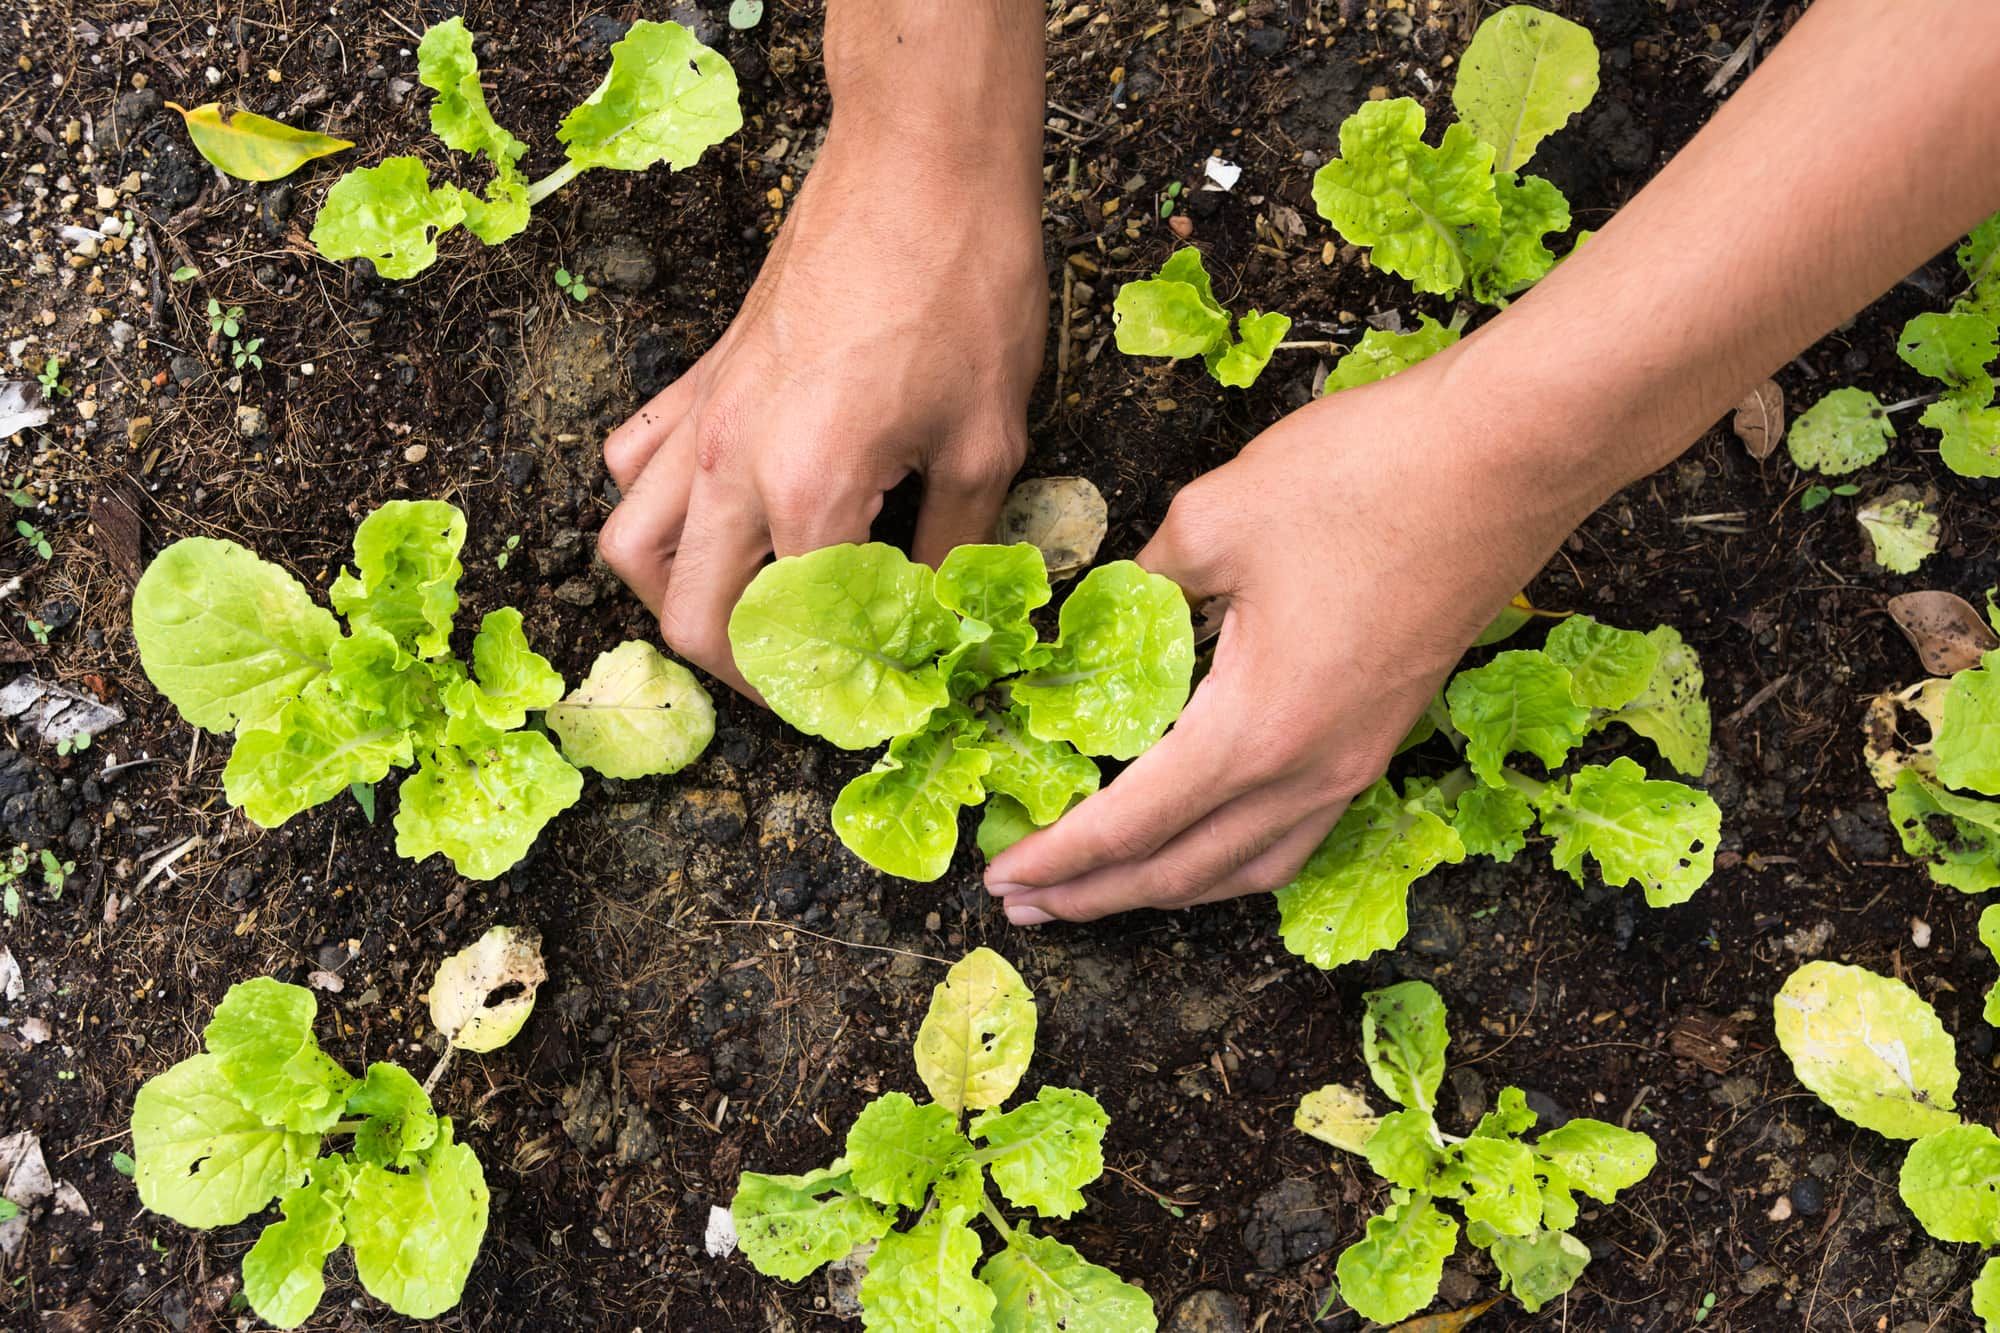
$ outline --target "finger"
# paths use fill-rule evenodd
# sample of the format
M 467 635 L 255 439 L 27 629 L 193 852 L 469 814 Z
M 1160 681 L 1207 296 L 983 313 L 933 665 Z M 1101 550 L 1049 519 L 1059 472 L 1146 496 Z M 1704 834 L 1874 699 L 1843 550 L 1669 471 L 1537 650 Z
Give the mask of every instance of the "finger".
M 913 544 L 914 558 L 935 568 L 954 546 L 992 542 L 1011 478 L 1025 452 L 1025 445 L 1008 442 L 1007 434 L 988 434 L 977 442 L 969 441 L 952 450 L 927 472 Z
M 680 542 L 686 520 L 693 469 L 691 453 L 695 436 L 693 417 L 684 418 L 671 440 L 654 454 L 605 523 L 598 536 L 599 551 L 606 564 L 656 616 L 660 613 L 669 580 L 669 565 Z
M 1226 527 L 1218 527 L 1207 520 L 1208 506 L 1192 485 L 1177 496 L 1164 522 L 1134 560 L 1145 569 L 1171 579 L 1180 586 L 1191 604 L 1198 607 L 1206 600 L 1232 592 L 1233 579 L 1220 554 L 1232 544 L 1224 539 L 1233 536 L 1240 519 L 1230 518 Z
M 750 501 L 711 484 L 697 490 L 690 500 L 687 519 L 661 607 L 661 630 L 666 642 L 681 655 L 743 694 L 756 697 L 735 666 L 727 634 L 729 614 L 772 547 L 762 518 Z
M 867 543 L 871 527 L 884 502 L 881 490 L 832 491 L 822 476 L 802 480 L 787 479 L 763 490 L 772 548 L 777 557 L 794 556 L 844 542 Z
M 1202 894 L 1192 905 L 1205 904 L 1261 892 L 1274 892 L 1292 883 L 1313 853 L 1336 824 L 1346 807 L 1342 805 L 1318 812 L 1258 856 Z
M 695 406 L 702 363 L 698 363 L 656 395 L 605 438 L 603 453 L 608 471 L 621 492 L 629 492 L 663 445 L 671 439 Z

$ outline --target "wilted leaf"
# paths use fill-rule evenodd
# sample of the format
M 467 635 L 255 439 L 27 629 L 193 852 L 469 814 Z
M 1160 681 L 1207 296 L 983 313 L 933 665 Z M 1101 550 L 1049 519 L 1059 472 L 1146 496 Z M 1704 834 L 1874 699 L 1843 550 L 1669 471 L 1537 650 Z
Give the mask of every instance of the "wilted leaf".
M 1458 1310 L 1420 1316 L 1396 1325 L 1387 1333 L 1455 1333 L 1467 1327 L 1498 1303 L 1499 1297 L 1494 1297 Z
M 1925 774 L 1935 773 L 1936 765 L 1933 743 L 1950 683 L 1946 678 L 1931 678 L 1900 691 L 1885 691 L 1870 700 L 1864 722 L 1866 764 L 1873 780 L 1885 790 L 1895 787 L 1898 773 L 1910 766 Z M 1922 719 L 1929 734 L 1921 743 L 1901 735 L 1902 713 L 1912 712 Z
M 248 181 L 273 181 L 289 175 L 307 162 L 352 148 L 352 142 L 297 128 L 241 109 L 225 109 L 217 102 L 190 109 L 169 101 L 166 105 L 182 115 L 194 144 L 206 160 L 230 177 Z
M 1090 566 L 1107 531 L 1107 506 L 1100 492 L 1088 479 L 1080 477 L 1049 477 L 1021 482 L 1008 495 L 999 521 L 997 543 L 1030 542 L 1042 552 L 1049 576 L 1059 579 Z
M 1926 670 L 1936 676 L 1949 676 L 1978 666 L 1984 654 L 2000 647 L 2000 640 L 1981 613 L 1961 597 L 1945 591 L 1930 590 L 1901 594 L 1889 600 L 1887 610 L 1918 653 Z
M 1733 432 L 1753 458 L 1762 461 L 1773 453 L 1784 436 L 1785 421 L 1783 390 L 1775 381 L 1767 379 L 1750 392 L 1737 407 L 1732 419 Z
M 494 926 L 473 945 L 447 958 L 440 966 L 426 998 L 434 1025 L 455 1048 L 483 1052 L 503 1046 L 517 1034 L 533 1009 L 537 986 L 548 977 L 540 952 L 539 932 L 530 928 Z
M 1875 562 L 1892 573 L 1911 574 L 1937 549 L 1940 539 L 1940 520 L 1928 507 L 1929 496 L 1920 496 L 1913 486 L 1892 487 L 1857 510 L 1856 519 L 1871 540 Z
M 29 381 L 11 381 L 0 385 L 0 440 L 9 440 L 22 431 L 46 425 L 50 418 L 50 410 L 38 385 Z
M 0 718 L 21 720 L 51 746 L 94 736 L 124 720 L 122 709 L 29 674 L 17 678 L 0 690 Z

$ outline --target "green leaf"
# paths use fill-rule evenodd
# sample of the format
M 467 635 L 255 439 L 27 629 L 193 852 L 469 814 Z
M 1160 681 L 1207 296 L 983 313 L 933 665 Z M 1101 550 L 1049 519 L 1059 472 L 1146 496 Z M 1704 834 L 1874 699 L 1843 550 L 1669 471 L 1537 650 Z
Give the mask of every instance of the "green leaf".
M 313 1029 L 317 1006 L 311 990 L 262 977 L 231 985 L 203 1033 L 203 1039 L 230 1094 L 262 1120 L 302 1133 L 325 1133 L 338 1120 L 355 1080 L 320 1050 Z
M 1982 1320 L 1986 1329 L 2000 1328 L 2000 1256 L 1994 1256 L 1987 1259 L 1974 1281 L 1971 1290 L 1971 1306 L 1973 1314 Z
M 1449 1161 L 1439 1173 L 1438 1193 L 1459 1198 L 1466 1220 L 1483 1224 L 1503 1236 L 1527 1236 L 1537 1230 L 1543 1212 L 1541 1192 L 1536 1180 L 1535 1155 L 1527 1146 L 1508 1138 L 1474 1136 L 1452 1148 Z
M 1966 892 L 1983 892 L 2000 886 L 2000 803 L 1949 792 L 1910 766 L 1898 771 L 1888 798 L 1889 819 L 1897 826 L 1904 852 L 1927 860 L 1926 868 L 1934 882 Z
M 1938 547 L 1940 522 L 1921 499 L 1907 496 L 1891 497 L 1885 494 L 1857 509 L 1857 520 L 1870 538 L 1876 564 L 1893 573 L 1913 573 Z
M 972 1150 L 958 1130 L 956 1115 L 939 1104 L 919 1105 L 905 1093 L 891 1092 L 878 1097 L 865 1106 L 848 1131 L 844 1158 L 849 1164 L 855 1190 L 880 1204 L 920 1208 L 931 1186 L 955 1160 Z
M 1524 1092 L 1519 1087 L 1507 1086 L 1501 1090 L 1494 1109 L 1483 1114 L 1473 1132 L 1473 1137 L 1509 1138 L 1518 1136 L 1533 1128 L 1539 1117 L 1527 1105 Z
M 527 145 L 499 125 L 489 109 L 480 80 L 480 72 L 472 36 L 461 18 L 455 17 L 427 28 L 418 47 L 418 81 L 438 94 L 430 109 L 431 130 L 452 149 L 486 156 L 498 171 L 507 172 L 527 150 Z
M 1371 1169 L 1379 1176 L 1401 1189 L 1424 1190 L 1433 1172 L 1443 1164 L 1442 1144 L 1433 1118 L 1427 1110 L 1403 1109 L 1388 1113 L 1382 1118 L 1378 1129 L 1367 1140 L 1361 1150 Z
M 1225 387 L 1247 389 L 1253 385 L 1292 326 L 1291 318 L 1281 313 L 1264 313 L 1253 309 L 1237 320 L 1237 341 L 1226 346 L 1218 344 L 1204 353 L 1204 361 L 1211 375 Z
M 233 179 L 256 182 L 274 181 L 290 175 L 307 162 L 344 151 L 354 145 L 349 141 L 297 128 L 239 108 L 226 109 L 216 102 L 190 109 L 168 101 L 165 105 L 180 114 L 196 148 L 208 162 Z
M 1096 763 L 1064 743 L 1039 740 L 1030 731 L 1025 711 L 1016 706 L 1003 714 L 988 711 L 981 716 L 982 730 L 970 737 L 970 745 L 987 755 L 990 761 L 982 780 L 986 791 L 1008 796 L 1021 805 L 1034 825 L 1045 826 L 1055 821 L 1080 798 L 1096 792 L 1101 778 Z
M 131 615 L 142 666 L 148 678 L 192 724 L 217 733 L 267 726 L 287 702 L 328 670 L 331 647 L 340 635 L 337 622 L 295 578 L 231 541 L 189 537 L 166 547 L 145 571 L 134 592 Z
M 1773 1002 L 1777 1035 L 1801 1082 L 1841 1117 L 1892 1139 L 1916 1139 L 1960 1123 L 1953 1109 L 1958 1079 L 1953 1042 L 1929 1005 L 1904 983 L 1857 967 L 1817 959 L 1792 972 Z
M 1055 1239 L 1032 1235 L 1024 1224 L 1015 1227 L 1006 1247 L 983 1264 L 977 1276 L 995 1294 L 992 1333 L 1153 1333 L 1158 1324 L 1152 1301 L 1142 1289 L 1119 1278 L 1114 1272 L 1086 1261 L 1075 1249 Z
M 1978 922 L 1978 935 L 1981 942 L 1996 962 L 2000 962 L 2000 904 L 1994 904 L 1983 909 Z M 2000 1026 L 2000 981 L 1988 989 L 1983 1014 L 1985 1021 L 1990 1025 Z
M 1512 650 L 1500 653 L 1487 665 L 1460 672 L 1450 681 L 1445 695 L 1452 723 L 1467 740 L 1466 757 L 1475 775 L 1490 787 L 1504 785 L 1502 766 L 1511 754 L 1522 751 L 1534 754 L 1550 771 L 1560 767 L 1571 749 L 1583 739 L 1591 711 L 1575 700 L 1570 672 L 1542 651 Z
M 1648 1135 L 1582 1117 L 1542 1134 L 1534 1144 L 1534 1154 L 1562 1172 L 1565 1188 L 1575 1189 L 1602 1203 L 1611 1203 L 1619 1192 L 1646 1178 L 1656 1163 L 1656 1145 Z
M 267 1225 L 242 1262 L 244 1296 L 261 1319 L 279 1328 L 294 1328 L 305 1322 L 318 1308 L 324 1292 L 324 1261 L 345 1239 L 342 1214 L 352 1179 L 345 1161 L 337 1157 L 322 1157 L 312 1164 L 309 1181 L 286 1194 L 280 1202 L 284 1220 Z
M 1940 1241 L 2000 1245 L 2000 1138 L 1982 1124 L 1958 1124 L 1922 1137 L 1910 1148 L 1898 1179 L 1900 1197 L 1929 1235 Z
M 1495 151 L 1495 164 L 1500 171 L 1515 171 L 1528 162 L 1543 139 L 1560 129 L 1595 98 L 1599 83 L 1599 57 L 1591 33 L 1580 25 L 1525 3 L 1506 7 L 1482 21 L 1463 55 L 1453 93 L 1453 104 L 1462 122 Z
M 1920 418 L 1920 424 L 1941 431 L 1940 450 L 1941 458 L 1949 468 L 1960 475 L 1971 477 L 2000 477 L 2000 410 L 1961 392 L 1948 394 L 1927 406 Z
M 1005 795 L 990 795 L 985 803 L 982 818 L 977 830 L 975 840 L 982 857 L 990 861 L 1038 828 L 1020 803 Z
M 959 807 L 978 804 L 986 795 L 982 782 L 992 758 L 984 749 L 960 747 L 957 726 L 948 724 L 894 739 L 884 757 L 872 769 L 845 784 L 831 810 L 834 830 L 847 849 L 884 873 L 922 882 L 936 881 L 948 869 L 957 845 Z
M 1326 970 L 1396 945 L 1408 931 L 1407 898 L 1409 887 L 1442 862 L 1461 862 L 1466 852 L 1456 833 L 1438 816 L 1398 797 L 1391 782 L 1382 778 L 1353 801 L 1293 882 L 1277 892 L 1284 946 Z
M 449 184 L 433 190 L 424 162 L 412 155 L 387 158 L 379 166 L 348 171 L 327 193 L 309 239 L 324 258 L 337 261 L 361 257 L 369 258 L 379 276 L 393 281 L 413 277 L 436 262 L 438 235 L 458 225 L 466 216 L 468 195 Z
M 1918 372 L 1966 394 L 1979 404 L 1992 401 L 1995 382 L 1986 367 L 2000 356 L 1995 318 L 1979 310 L 1962 309 L 1944 313 L 1923 313 L 1911 319 L 1902 330 L 1897 347 L 1899 357 Z
M 1830 475 L 1846 475 L 1883 457 L 1896 432 L 1880 399 L 1868 391 L 1849 386 L 1830 391 L 1792 423 L 1786 435 L 1787 450 L 1796 466 Z
M 1720 809 L 1709 794 L 1673 781 L 1647 779 L 1644 769 L 1628 757 L 1619 757 L 1610 764 L 1580 768 L 1564 785 L 1551 785 L 1545 793 L 1541 829 L 1555 840 L 1551 850 L 1551 863 L 1584 884 L 1583 858 L 1590 856 L 1608 887 L 1638 883 L 1651 907 L 1671 906 L 1688 900 L 1712 875 L 1721 822 Z
M 992 628 L 1026 625 L 1032 612 L 1050 602 L 1052 594 L 1041 551 L 1031 543 L 1022 542 L 1009 545 L 964 544 L 951 550 L 937 568 L 933 588 L 936 599 L 944 608 Z
M 563 678 L 548 661 L 530 648 L 523 630 L 521 612 L 513 608 L 503 608 L 484 615 L 472 649 L 475 684 L 469 682 L 456 693 L 461 702 L 471 705 L 484 725 L 498 731 L 514 730 L 525 724 L 527 712 L 547 709 L 563 696 Z
M 1541 1230 L 1524 1237 L 1498 1236 L 1488 1250 L 1500 1273 L 1503 1287 L 1514 1294 L 1528 1313 L 1537 1313 L 1545 1304 L 1569 1291 L 1590 1262 L 1590 1248 L 1566 1232 Z
M 1371 247 L 1374 266 L 1408 279 L 1418 291 L 1453 296 L 1471 275 L 1459 237 L 1460 227 L 1498 229 L 1502 220 L 1493 177 L 1493 150 L 1462 123 L 1450 125 L 1437 149 L 1422 143 L 1426 119 L 1421 105 L 1408 97 L 1365 103 L 1340 126 L 1341 156 L 1321 167 L 1314 177 L 1313 196 L 1318 212 L 1351 244 Z
M 932 712 L 950 702 L 934 659 L 958 642 L 957 620 L 934 596 L 932 572 L 888 545 L 838 545 L 775 561 L 758 572 L 729 618 L 729 636 L 737 668 L 779 716 L 795 727 L 847 749 L 860 749 L 921 730 Z
M 1046 665 L 1018 679 L 1012 687 L 1013 701 L 1026 707 L 1032 734 L 1045 741 L 1066 741 L 1085 754 L 1130 759 L 1145 751 L 1165 733 L 1188 699 L 1194 657 L 1192 623 L 1186 598 L 1176 584 L 1129 561 L 1116 561 L 1091 569 L 1064 601 L 1059 614 L 1060 634 Z
M 1445 1261 L 1456 1247 L 1459 1229 L 1456 1222 L 1436 1208 L 1429 1196 L 1419 1195 L 1404 1203 L 1393 1205 L 1368 1221 L 1362 1239 L 1342 1251 L 1335 1268 L 1341 1297 L 1363 1317 L 1388 1325 L 1424 1309 L 1435 1298 Z
M 982 1248 L 978 1237 L 967 1224 L 970 1211 L 962 1208 L 936 1208 L 908 1232 L 889 1232 L 880 1239 L 859 1292 L 868 1328 L 922 1330 L 928 1333 L 988 1333 L 994 1327 L 995 1293 L 973 1275 Z
M 281 709 L 271 729 L 245 731 L 239 736 L 222 773 L 226 797 L 262 827 L 277 827 L 301 811 L 333 799 L 353 785 L 380 782 L 392 767 L 411 763 L 411 741 L 405 724 L 360 710 L 334 695 L 327 677 L 320 677 Z
M 827 1167 L 798 1177 L 745 1172 L 729 1208 L 741 1248 L 760 1273 L 798 1282 L 823 1265 L 845 1257 L 861 1244 L 877 1239 L 889 1230 L 893 1214 L 855 1192 L 847 1161 L 842 1159 Z
M 1502 863 L 1510 862 L 1526 845 L 1525 834 L 1535 821 L 1535 811 L 1526 797 L 1511 787 L 1476 786 L 1460 794 L 1451 821 L 1452 828 L 1459 838 L 1467 855 L 1488 856 Z
M 429 1098 L 415 1078 L 400 1066 L 379 1061 L 370 1065 L 363 1080 L 348 1097 L 346 1111 L 367 1118 L 354 1135 L 354 1155 L 365 1164 L 402 1169 L 412 1166 L 437 1139 L 439 1119 L 433 1112 Z
M 1650 682 L 1639 696 L 1623 707 L 1595 717 L 1589 726 L 1592 733 L 1616 722 L 1651 740 L 1665 762 L 1687 777 L 1699 779 L 1706 770 L 1711 736 L 1711 713 L 1703 691 L 1705 681 L 1697 652 L 1684 642 L 1677 629 L 1660 625 L 1646 635 L 1658 650 L 1658 665 Z
M 1200 250 L 1190 247 L 1176 251 L 1153 278 L 1123 284 L 1115 295 L 1113 313 L 1116 344 L 1125 355 L 1163 357 L 1179 359 L 1203 356 L 1229 341 L 1230 315 L 1215 299 Z
M 1103 1174 L 1102 1140 L 1110 1117 L 1093 1097 L 1074 1089 L 1043 1087 L 1034 1100 L 1005 1113 L 992 1109 L 982 1111 L 967 1127 L 971 1137 L 986 1144 L 988 1170 L 1000 1192 L 1015 1206 L 1034 1209 L 1041 1217 L 1069 1217 L 1086 1205 L 1080 1189 Z
M 575 167 L 641 171 L 663 161 L 676 172 L 694 164 L 708 148 L 721 143 L 742 128 L 737 79 L 728 61 L 678 23 L 641 20 L 632 24 L 625 37 L 611 47 L 612 65 L 602 84 L 564 119 L 557 133 Z
M 1421 315 L 1419 329 L 1402 333 L 1371 329 L 1364 332 L 1358 344 L 1342 356 L 1327 377 L 1324 391 L 1328 394 L 1374 382 L 1400 372 L 1456 343 L 1460 336 L 1459 332 L 1427 315 Z
M 336 641 L 329 652 L 330 671 L 326 682 L 342 706 L 363 716 L 330 724 L 330 729 L 341 732 L 380 725 L 400 731 L 420 731 L 427 735 L 441 725 L 438 681 L 429 664 L 422 663 L 403 650 L 388 631 L 374 624 L 360 624 L 347 636 Z M 407 754 L 396 762 L 405 765 L 413 761 Z
M 1932 740 L 1937 761 L 1936 776 L 1945 785 L 1989 795 L 2000 795 L 2000 655 L 1993 655 L 1981 668 L 1961 671 L 1952 676 L 1944 698 L 1942 717 Z
M 1644 633 L 1604 625 L 1587 615 L 1578 614 L 1567 617 L 1549 633 L 1544 650 L 1550 658 L 1570 670 L 1572 691 L 1577 702 L 1592 708 L 1619 709 L 1635 701 L 1653 681 L 1660 663 L 1660 647 Z
M 676 773 L 701 756 L 714 736 L 715 710 L 711 697 L 687 668 L 663 655 L 649 643 L 632 639 L 597 657 L 582 684 L 547 710 L 546 723 L 559 737 L 564 755 L 571 763 L 617 778 L 630 779 Z
M 1014 1092 L 1032 1057 L 1037 1019 L 1033 996 L 1015 969 L 998 953 L 978 947 L 951 967 L 944 982 L 937 986 L 913 1048 L 918 1072 L 934 1101 L 954 1112 L 998 1107 Z
M 232 1095 L 217 1056 L 202 1053 L 179 1063 L 144 1083 L 134 1101 L 131 1124 L 135 1183 L 142 1205 L 185 1225 L 202 1229 L 233 1225 L 265 1207 L 278 1194 L 296 1185 L 319 1150 L 320 1136 L 268 1124 Z
M 481 1166 L 470 1147 L 454 1142 L 450 1118 L 438 1120 L 438 1138 L 421 1163 L 404 1174 L 363 1163 L 356 1171 L 352 1195 L 345 1210 L 347 1237 L 363 1287 L 398 1313 L 417 1319 L 432 1318 L 457 1304 L 486 1229 L 489 1197 Z
M 1330 1084 L 1306 1094 L 1301 1100 L 1294 1117 L 1294 1126 L 1302 1132 L 1347 1152 L 1361 1153 L 1382 1122 L 1373 1112 L 1363 1094 L 1348 1085 Z
M 334 608 L 356 624 L 370 624 L 388 631 L 405 651 L 424 659 L 448 653 L 452 622 L 459 605 L 457 584 L 463 568 L 457 558 L 466 536 L 466 516 L 454 506 L 441 501 L 389 501 L 364 518 L 355 532 L 354 549 L 358 574 L 343 569 L 329 591 Z
M 1508 299 L 1536 283 L 1554 267 L 1557 258 L 1543 240 L 1548 235 L 1566 232 L 1572 220 L 1567 199 L 1556 186 L 1539 176 L 1520 176 L 1504 171 L 1496 174 L 1494 184 L 1501 215 L 1497 226 L 1467 231 L 1462 240 L 1473 298 L 1489 304 L 1504 305 Z
M 1969 284 L 1969 290 L 1962 303 L 1991 313 L 2000 308 L 2000 213 L 1996 213 L 1978 224 L 1956 251 L 1956 258 Z
M 1407 981 L 1365 994 L 1362 1027 L 1363 1054 L 1375 1086 L 1399 1105 L 1428 1112 L 1434 1108 L 1436 1093 L 1444 1075 L 1445 1055 L 1449 1042 L 1445 1005 L 1437 991 L 1423 981 Z
M 397 854 L 417 861 L 441 851 L 459 873 L 473 879 L 492 879 L 525 857 L 542 827 L 581 796 L 582 777 L 540 732 L 525 731 L 506 734 L 473 751 L 443 745 L 422 755 L 418 770 L 402 783 L 395 822 Z

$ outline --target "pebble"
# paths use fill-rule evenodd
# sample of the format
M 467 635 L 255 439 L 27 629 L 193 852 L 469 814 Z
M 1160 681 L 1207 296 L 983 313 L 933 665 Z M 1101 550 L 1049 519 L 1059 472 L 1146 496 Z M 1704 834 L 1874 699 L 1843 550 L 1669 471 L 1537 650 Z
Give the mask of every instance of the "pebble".
M 175 382 L 183 385 L 191 383 L 203 376 L 206 369 L 202 361 L 190 354 L 183 353 L 172 356 L 170 363 L 170 373 Z
M 98 410 L 98 403 L 91 399 L 82 399 L 77 401 L 75 405 L 78 416 L 86 421 L 93 420 Z
M 1193 236 L 1194 228 L 1192 219 L 1183 214 L 1176 213 L 1168 218 L 1168 228 L 1178 239 L 1187 240 Z
M 1788 1195 L 1793 1207 L 1800 1216 L 1811 1217 L 1818 1216 L 1825 1210 L 1824 1185 L 1814 1176 L 1804 1176 L 1794 1183 Z
M 1166 1327 L 1167 1333 L 1243 1333 L 1246 1322 L 1240 1302 L 1231 1294 L 1215 1289 L 1204 1289 L 1192 1293 L 1176 1307 Z
M 423 462 L 428 456 L 428 447 L 420 442 L 408 446 L 403 452 L 403 457 L 406 462 L 414 464 Z
M 237 407 L 235 415 L 235 424 L 239 436 L 245 439 L 253 439 L 261 437 L 267 433 L 267 419 L 263 408 L 245 404 Z

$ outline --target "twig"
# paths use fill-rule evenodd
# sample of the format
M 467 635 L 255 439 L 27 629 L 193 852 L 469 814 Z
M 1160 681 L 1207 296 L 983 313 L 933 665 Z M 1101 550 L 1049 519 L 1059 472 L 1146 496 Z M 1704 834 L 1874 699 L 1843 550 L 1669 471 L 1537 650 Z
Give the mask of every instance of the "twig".
M 446 1048 L 421 1085 L 427 1097 L 440 1079 L 449 1065 L 457 1048 L 448 1042 Z
M 951 965 L 953 960 L 913 951 L 846 940 L 816 932 L 788 922 L 750 919 L 726 919 L 707 923 L 716 926 L 754 926 L 787 930 L 813 938 L 855 949 L 871 950 L 917 958 L 947 966 Z
M 136 886 L 135 892 L 143 892 L 150 883 L 170 869 L 179 859 L 203 842 L 202 835 L 196 834 L 190 836 L 180 844 L 160 854 L 158 859 L 146 872 Z
M 1793 678 L 1792 673 L 1786 673 L 1762 687 L 1740 708 L 1723 719 L 1722 725 L 1725 729 L 1732 727 L 1749 716 L 1773 697 Z

